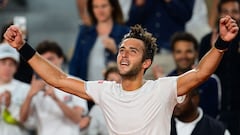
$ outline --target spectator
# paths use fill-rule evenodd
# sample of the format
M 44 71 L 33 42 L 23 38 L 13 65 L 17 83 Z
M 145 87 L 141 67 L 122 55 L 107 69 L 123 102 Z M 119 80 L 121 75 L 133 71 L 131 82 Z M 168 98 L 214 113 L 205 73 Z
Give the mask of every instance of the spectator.
M 186 31 L 192 34 L 197 40 L 199 43 L 203 36 L 204 36 L 211 31 L 212 28 L 215 28 L 217 17 L 217 5 L 219 0 L 212 0 L 211 8 L 208 12 L 207 7 L 207 5 L 206 0 L 195 0 L 194 6 L 193 9 L 193 13 L 191 19 L 186 23 L 185 28 L 186 26 Z
M 119 24 L 123 24 L 123 18 L 119 3 L 114 0 L 88 0 L 88 10 L 90 17 L 91 21 L 94 25 L 89 27 L 84 25 L 80 26 L 80 33 L 79 33 L 74 53 L 71 61 L 69 70 L 72 75 L 79 77 L 82 79 L 92 80 L 96 80 L 103 79 L 101 74 L 103 69 L 104 69 L 106 64 L 111 61 L 115 61 L 118 48 L 118 44 L 119 44 L 122 37 L 128 32 L 128 28 Z
M 195 89 L 186 94 L 185 100 L 180 104 L 177 104 L 174 109 L 173 116 L 171 124 L 171 135 L 230 135 L 228 130 L 226 129 L 222 123 L 216 120 L 205 114 L 204 113 L 199 105 L 199 100 L 201 100 L 199 93 L 197 89 Z
M 4 36 L 8 43 L 19 51 L 21 55 L 46 82 L 56 87 L 61 88 L 60 90 L 76 95 L 85 99 L 95 101 L 102 109 L 106 122 L 108 128 L 109 134 L 170 134 L 170 126 L 171 116 L 175 105 L 180 102 L 178 97 L 181 97 L 191 90 L 199 86 L 203 82 L 210 77 L 217 67 L 221 60 L 231 41 L 237 36 L 239 28 L 235 20 L 233 20 L 229 15 L 220 19 L 219 28 L 220 26 L 220 36 L 216 42 L 215 46 L 205 56 L 194 69 L 178 77 L 170 77 L 160 78 L 157 80 L 144 80 L 143 75 L 152 63 L 153 57 L 157 47 L 156 43 L 156 39 L 139 25 L 133 26 L 127 35 L 123 38 L 117 58 L 117 63 L 120 74 L 122 78 L 121 84 L 108 81 L 85 81 L 75 78 L 70 77 L 43 58 L 26 42 L 22 39 L 22 35 L 18 27 L 12 26 L 5 32 Z M 48 74 L 44 73 L 48 70 Z
M 198 53 L 198 44 L 196 39 L 190 34 L 183 32 L 181 33 L 176 33 L 176 34 L 172 36 L 171 45 L 173 57 L 174 60 L 176 65 L 176 69 L 175 69 L 167 76 L 177 76 L 182 74 L 190 70 L 194 67 L 195 61 L 197 61 Z M 200 94 L 200 99 L 201 97 L 200 103 L 200 107 L 203 108 L 204 113 L 205 113 L 215 118 L 218 115 L 219 111 L 219 106 L 220 104 L 219 97 L 221 97 L 221 85 L 219 80 L 217 76 L 216 75 L 212 75 L 208 80 L 198 87 Z
M 108 63 L 116 60 L 116 56 L 118 49 L 118 45 L 123 37 L 128 31 L 128 27 L 121 25 L 123 22 L 123 17 L 118 1 L 114 0 L 87 0 L 87 8 L 92 24 L 91 26 L 81 25 L 74 52 L 70 64 L 69 71 L 71 75 L 78 77 L 85 80 L 103 80 L 102 73 Z M 93 103 L 89 103 L 89 109 L 90 109 Z
M 194 2 L 196 0 L 133 0 L 130 10 L 129 17 L 127 24 L 128 25 L 140 24 L 153 34 L 157 39 L 158 49 L 159 53 L 154 56 L 154 60 L 152 65 L 149 69 L 144 76 L 147 79 L 154 79 L 152 72 L 152 66 L 158 65 L 162 67 L 164 74 L 169 73 L 174 67 L 174 62 L 170 53 L 170 38 L 172 34 L 178 31 L 185 31 L 185 23 L 191 18 Z
M 94 105 L 89 114 L 90 115 L 85 117 L 80 121 L 80 125 L 79 123 L 81 129 L 88 129 L 87 134 L 92 135 L 108 135 L 105 119 L 104 120 L 103 114 L 99 106 L 100 105 Z M 113 81 L 117 82 L 115 83 L 120 83 L 121 81 L 121 77 L 118 70 L 117 66 L 114 62 L 114 65 L 109 65 L 105 72 L 104 73 L 104 80 Z
M 238 31 L 238 34 L 236 38 L 232 42 L 230 47 L 224 56 L 219 66 L 215 72 L 215 73 L 220 79 L 222 86 L 222 94 L 221 113 L 220 120 L 222 120 L 227 126 L 227 127 L 232 135 L 239 135 L 240 133 L 240 99 L 238 96 L 240 93 L 240 85 L 239 81 L 240 73 L 239 71 L 240 67 L 240 35 Z M 235 19 L 238 23 L 239 25 L 240 19 L 240 4 L 239 0 L 221 0 L 218 6 L 219 17 L 223 17 L 224 16 L 229 15 Z M 199 54 L 199 59 L 201 59 L 213 45 L 217 37 L 218 33 L 214 31 L 204 37 L 201 42 Z
M 90 26 L 93 23 L 91 23 L 89 15 L 87 11 L 87 0 L 77 0 L 77 5 L 79 13 L 82 23 L 82 24 Z M 131 5 L 131 4 L 133 0 L 117 0 L 119 3 L 122 10 L 124 22 L 126 22 L 129 18 L 129 13 Z
M 38 135 L 51 135 L 55 134 L 60 135 L 79 135 L 79 129 L 77 124 L 80 120 L 82 115 L 86 114 L 87 110 L 87 106 L 86 101 L 80 98 L 61 91 L 48 85 L 41 79 L 35 76 L 32 80 L 31 87 L 27 97 L 21 109 L 21 121 L 26 123 L 26 125 L 30 126 L 37 127 Z M 64 55 L 61 49 L 57 43 L 49 41 L 44 41 L 38 45 L 36 50 L 45 58 L 53 64 L 59 68 L 61 68 L 64 59 Z
M 7 5 L 8 1 L 9 0 L 0 0 L 0 9 L 3 8 Z
M 17 70 L 18 65 L 19 61 L 19 56 L 18 52 L 14 49 L 5 44 L 2 45 L 0 45 L 0 103 L 1 107 L 0 130 L 0 134 L 3 135 L 26 135 L 27 133 L 22 127 L 20 121 L 19 115 L 20 107 L 24 100 L 26 96 L 29 89 L 28 85 L 13 78 L 14 74 Z
M 130 11 L 129 19 L 127 23 L 129 25 L 140 24 L 144 27 L 148 29 L 148 31 L 152 32 L 153 34 L 157 39 L 158 48 L 163 48 L 169 50 L 170 50 L 170 45 L 169 41 L 172 34 L 178 31 L 184 31 L 185 29 L 185 23 L 191 18 L 194 2 L 194 0 L 133 0 L 133 2 L 131 6 Z
M 104 116 L 99 106 L 100 105 L 94 105 L 89 114 L 89 115 L 91 119 L 90 124 L 88 130 L 89 135 L 108 135 L 106 124 L 105 120 L 103 116 Z M 104 75 L 105 80 L 111 81 L 115 81 L 116 83 L 120 83 L 121 81 L 121 75 L 120 77 L 119 72 L 117 68 L 118 67 L 111 67 L 107 69 Z
M 26 83 L 30 83 L 32 77 L 33 71 L 31 67 L 20 57 L 20 61 L 18 65 L 18 68 L 15 74 L 14 73 L 14 78 L 21 81 Z M 9 22 L 11 23 L 6 23 L 1 29 L 0 45 L 5 45 L 3 44 L 7 45 L 8 44 L 5 40 L 3 36 L 4 32 L 6 31 L 9 26 L 13 25 L 13 22 Z

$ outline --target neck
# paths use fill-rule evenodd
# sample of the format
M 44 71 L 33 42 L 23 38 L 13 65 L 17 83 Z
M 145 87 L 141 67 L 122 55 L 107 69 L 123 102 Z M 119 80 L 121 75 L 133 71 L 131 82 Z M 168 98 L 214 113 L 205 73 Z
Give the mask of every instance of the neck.
M 11 82 L 12 79 L 5 81 L 0 79 L 0 85 L 9 84 L 7 83 Z
M 183 116 L 176 117 L 181 121 L 184 122 L 188 123 L 186 122 L 191 122 L 195 120 L 199 117 L 200 113 L 199 113 L 198 109 L 196 109 L 190 113 Z
M 112 29 L 113 23 L 112 19 L 108 19 L 108 20 L 100 22 L 98 22 L 97 26 L 97 30 L 100 36 L 101 35 L 109 35 Z
M 129 91 L 133 91 L 139 89 L 144 83 L 145 82 L 143 78 L 143 75 L 137 74 L 139 75 L 128 77 L 130 76 L 122 76 L 122 86 L 124 90 Z
M 183 69 L 179 68 L 177 70 L 177 74 L 180 75 L 192 69 L 190 68 Z
M 4 44 L 2 43 L 6 43 L 8 42 L 4 39 L 1 43 Z

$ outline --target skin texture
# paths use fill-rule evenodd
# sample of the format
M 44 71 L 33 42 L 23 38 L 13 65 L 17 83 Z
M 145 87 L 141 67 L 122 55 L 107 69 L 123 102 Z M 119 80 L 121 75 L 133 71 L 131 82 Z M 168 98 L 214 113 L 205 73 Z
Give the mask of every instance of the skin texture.
M 174 46 L 173 55 L 174 60 L 176 64 L 178 74 L 180 74 L 184 73 L 189 70 L 192 69 L 192 65 L 193 66 L 196 59 L 198 55 L 197 51 L 194 48 L 194 46 L 192 42 L 188 41 L 183 41 L 183 40 L 181 41 L 177 41 Z
M 144 83 L 143 75 L 145 69 L 151 65 L 151 60 L 149 59 L 142 61 L 143 51 L 144 46 L 141 40 L 137 39 L 130 38 L 123 41 L 121 45 L 117 59 L 117 63 L 120 73 L 122 77 L 122 86 L 124 90 L 132 91 L 137 89 L 141 87 Z M 86 94 L 85 87 L 85 81 L 67 77 L 67 75 L 57 68 L 48 63 L 48 62 L 37 53 L 28 61 L 28 62 L 39 75 L 47 82 L 51 85 L 57 88 L 72 94 L 74 94 L 83 98 L 91 100 L 91 98 Z M 195 88 L 208 78 L 214 72 L 222 58 L 224 51 L 219 50 L 213 47 L 203 58 L 200 62 L 198 66 L 192 70 L 180 76 L 177 81 L 177 92 L 178 96 L 183 95 L 192 89 Z M 237 34 L 239 29 L 236 23 L 230 16 L 226 16 L 220 20 L 219 26 L 220 30 L 220 36 L 222 40 L 227 41 L 231 41 Z M 23 46 L 25 41 L 22 39 L 22 35 L 18 28 L 12 25 L 6 32 L 4 36 L 5 38 L 12 47 L 19 49 Z M 134 66 L 138 66 L 139 72 L 134 75 L 128 76 L 128 72 L 137 67 Z M 134 57 L 135 53 L 140 55 Z M 45 74 L 45 71 L 48 71 L 48 74 Z
M 17 69 L 17 64 L 13 59 L 9 58 L 4 58 L 6 59 L 1 59 L 0 62 L 0 84 L 5 84 L 11 81 L 12 80 L 15 73 Z
M 192 94 L 190 91 L 186 96 L 185 100 L 180 104 L 177 104 L 174 109 L 173 115 L 183 122 L 191 122 L 197 118 L 199 116 L 198 109 L 199 99 L 200 101 L 199 95 L 192 95 Z
M 44 95 L 46 96 L 50 96 L 57 104 L 60 108 L 66 117 L 73 121 L 73 122 L 77 123 L 81 120 L 81 116 L 83 112 L 83 109 L 79 106 L 75 106 L 72 108 L 68 106 L 58 98 L 55 94 L 54 89 L 52 86 L 48 85 L 41 79 L 37 79 L 36 76 L 33 76 L 31 83 L 31 88 L 21 108 L 20 113 L 20 120 L 22 123 L 25 122 L 32 111 L 32 109 L 30 106 L 32 99 L 39 91 L 43 90 L 45 91 Z M 42 54 L 43 55 L 41 56 L 50 62 L 54 65 L 59 68 L 61 68 L 63 61 L 63 57 L 59 57 L 56 53 L 50 52 L 46 52 Z

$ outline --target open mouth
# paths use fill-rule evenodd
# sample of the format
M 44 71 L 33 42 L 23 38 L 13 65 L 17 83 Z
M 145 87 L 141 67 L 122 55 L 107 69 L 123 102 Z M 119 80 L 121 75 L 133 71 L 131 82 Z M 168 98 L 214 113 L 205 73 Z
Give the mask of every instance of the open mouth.
M 121 60 L 120 65 L 125 66 L 129 66 L 129 62 L 127 61 L 122 61 Z

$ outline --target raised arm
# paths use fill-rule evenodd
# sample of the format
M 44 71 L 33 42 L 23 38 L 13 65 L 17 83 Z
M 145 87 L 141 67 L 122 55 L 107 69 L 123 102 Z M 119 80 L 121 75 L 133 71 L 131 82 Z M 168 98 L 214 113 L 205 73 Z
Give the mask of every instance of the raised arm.
M 202 58 L 197 67 L 190 71 L 180 76 L 177 82 L 178 96 L 183 95 L 194 88 L 198 87 L 198 86 L 210 77 L 214 72 L 218 66 L 223 56 L 225 51 L 227 51 L 228 44 L 235 38 L 238 32 L 239 28 L 237 25 L 236 21 L 231 18 L 230 16 L 226 16 L 226 17 L 220 19 L 219 27 L 220 29 L 220 33 L 219 38 L 214 47 Z
M 38 75 L 45 81 L 52 86 L 64 91 L 70 93 L 88 100 L 92 100 L 91 99 L 86 93 L 85 88 L 85 82 L 81 80 L 75 78 L 69 77 L 63 72 L 60 69 L 53 65 L 43 58 L 36 52 L 27 44 L 25 42 L 22 38 L 22 35 L 19 29 L 15 26 L 10 26 L 6 32 L 5 31 L 4 37 L 10 45 L 20 51 L 20 53 L 26 60 Z

